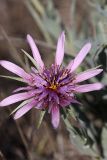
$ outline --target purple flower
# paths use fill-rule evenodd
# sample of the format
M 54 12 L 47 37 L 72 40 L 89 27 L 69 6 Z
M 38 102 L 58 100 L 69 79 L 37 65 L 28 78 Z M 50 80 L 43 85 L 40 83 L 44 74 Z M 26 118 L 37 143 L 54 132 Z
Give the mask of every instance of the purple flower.
M 88 43 L 82 48 L 78 54 L 75 59 L 70 62 L 67 67 L 65 67 L 61 66 L 63 60 L 64 54 L 64 47 L 65 35 L 63 31 L 58 40 L 56 54 L 55 59 L 55 63 L 50 66 L 49 68 L 45 67 L 45 66 L 42 60 L 37 47 L 36 46 L 34 41 L 30 35 L 27 35 L 27 40 L 31 48 L 34 59 L 32 61 L 36 66 L 36 68 L 32 68 L 30 73 L 26 73 L 23 69 L 16 65 L 8 61 L 1 60 L 0 63 L 1 66 L 17 75 L 18 76 L 25 82 L 26 86 L 27 87 L 21 87 L 17 89 L 13 92 L 14 94 L 6 98 L 0 102 L 1 107 L 10 105 L 17 102 L 22 101 L 23 101 L 20 106 L 16 109 L 16 112 L 14 118 L 17 119 L 24 115 L 26 113 L 32 108 L 49 110 L 47 111 L 51 114 L 52 120 L 51 120 L 54 127 L 55 128 L 57 128 L 59 124 L 60 118 L 60 108 L 62 107 L 66 107 L 72 103 L 78 103 L 76 99 L 75 98 L 75 94 L 79 93 L 88 92 L 95 90 L 99 90 L 104 86 L 100 83 L 86 84 L 80 84 L 80 82 L 82 82 L 97 75 L 102 72 L 102 69 L 95 68 L 93 69 L 88 70 L 78 74 L 77 75 L 75 70 L 76 70 L 79 65 L 80 65 L 91 48 L 91 44 L 89 43 Z

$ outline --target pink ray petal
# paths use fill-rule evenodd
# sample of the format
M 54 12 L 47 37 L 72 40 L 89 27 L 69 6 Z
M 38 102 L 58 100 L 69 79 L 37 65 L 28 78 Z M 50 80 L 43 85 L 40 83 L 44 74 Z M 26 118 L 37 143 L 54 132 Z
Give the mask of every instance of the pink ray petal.
M 60 66 L 63 60 L 64 54 L 64 48 L 65 36 L 64 32 L 62 32 L 58 40 L 56 53 L 55 62 L 56 64 Z
M 36 105 L 35 106 L 36 109 L 41 109 L 45 107 L 43 105 L 44 101 L 45 100 L 40 100 L 42 101 L 37 101 Z
M 94 84 L 90 84 L 80 85 L 75 87 L 75 90 L 78 94 L 78 92 L 81 93 L 88 92 L 96 90 L 99 90 L 103 88 L 104 86 L 100 83 L 92 83 Z
M 12 95 L 4 99 L 0 102 L 0 107 L 3 107 L 8 105 L 13 104 L 20 101 L 25 100 L 33 96 L 34 95 L 27 93 L 29 92 L 23 92 L 25 93 L 20 93 Z
M 60 116 L 59 107 L 54 105 L 53 106 L 51 110 L 52 122 L 53 127 L 56 128 L 58 127 L 60 119 Z
M 70 69 L 71 69 L 73 65 L 74 61 L 75 60 L 71 60 L 67 67 L 65 68 Z
M 31 76 L 27 73 L 20 67 L 16 65 L 11 62 L 3 60 L 0 60 L 0 65 L 4 67 L 4 68 L 17 75 L 25 79 L 29 79 L 30 77 Z
M 44 92 L 39 95 L 39 99 L 38 100 L 40 101 L 45 98 L 47 97 L 48 93 L 49 92 L 43 91 Z
M 34 102 L 31 102 L 25 105 L 16 112 L 14 116 L 14 119 L 17 119 L 21 117 L 25 114 L 30 110 L 32 109 L 35 104 Z
M 88 70 L 83 72 L 77 75 L 75 81 L 76 83 L 81 82 L 85 80 L 89 79 L 99 74 L 104 70 L 102 69 L 90 69 Z
M 88 43 L 84 46 L 83 47 L 75 58 L 73 64 L 71 63 L 73 62 L 70 62 L 71 64 L 72 65 L 68 64 L 69 67 L 66 67 L 71 70 L 72 73 L 80 64 L 81 64 L 85 57 L 87 55 L 91 48 L 91 44 L 89 43 Z
M 59 99 L 58 95 L 54 92 L 50 92 L 49 95 L 50 98 L 49 99 L 50 102 L 52 99 L 58 104 L 59 104 Z
M 53 102 L 51 101 L 49 101 L 49 105 L 48 112 L 50 114 L 53 106 Z
M 32 51 L 33 56 L 37 63 L 37 64 L 40 68 L 41 69 L 45 68 L 44 67 L 44 64 L 42 60 L 38 49 L 33 39 L 30 35 L 27 35 L 27 40 L 29 44 Z

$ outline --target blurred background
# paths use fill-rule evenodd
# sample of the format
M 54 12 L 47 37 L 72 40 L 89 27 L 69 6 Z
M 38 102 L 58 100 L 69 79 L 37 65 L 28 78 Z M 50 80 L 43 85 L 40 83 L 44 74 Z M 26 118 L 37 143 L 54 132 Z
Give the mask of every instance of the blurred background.
M 25 70 L 29 70 L 30 63 L 21 51 L 22 48 L 30 54 L 31 52 L 26 40 L 26 36 L 28 33 L 32 35 L 39 49 L 46 66 L 49 66 L 54 60 L 56 45 L 58 37 L 62 30 L 64 30 L 66 35 L 65 54 L 65 59 L 64 63 L 67 64 L 78 52 L 85 43 L 90 41 L 92 44 L 92 48 L 83 65 L 79 69 L 79 71 L 100 65 L 105 70 L 101 75 L 88 81 L 89 83 L 99 81 L 103 83 L 106 87 L 101 91 L 93 92 L 77 96 L 82 103 L 82 106 L 77 105 L 71 107 L 75 110 L 72 111 L 73 115 L 68 118 L 69 121 L 66 121 L 62 118 L 59 128 L 55 131 L 51 125 L 49 115 L 45 116 L 43 122 L 38 130 L 37 126 L 40 115 L 35 109 L 26 114 L 24 117 L 14 122 L 12 115 L 10 116 L 11 111 L 19 104 L 11 105 L 10 107 L 0 108 L 0 160 L 72 160 L 80 160 L 107 159 L 107 87 L 106 89 L 107 81 L 107 9 L 107 0 L 41 0 L 0 0 L 0 59 L 8 60 L 13 62 L 24 68 Z M 21 83 L 8 79 L 0 78 L 0 97 L 1 101 L 5 97 L 11 94 L 12 90 L 16 88 Z M 0 67 L 0 75 L 13 75 L 1 67 Z M 76 129 L 77 133 L 75 135 L 71 129 L 72 127 Z M 75 116 L 77 117 L 75 121 Z

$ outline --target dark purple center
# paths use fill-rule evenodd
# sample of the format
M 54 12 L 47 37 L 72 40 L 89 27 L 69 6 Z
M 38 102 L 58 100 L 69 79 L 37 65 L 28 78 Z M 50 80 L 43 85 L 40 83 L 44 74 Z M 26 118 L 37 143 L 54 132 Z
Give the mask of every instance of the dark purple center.
M 38 108 L 43 108 L 47 106 L 51 106 L 49 105 L 52 104 L 52 103 L 56 105 L 61 106 L 63 107 L 68 105 L 72 102 L 75 101 L 73 92 L 74 94 L 75 85 L 74 81 L 75 77 L 75 74 L 69 72 L 71 71 L 63 67 L 62 69 L 61 67 L 56 65 L 52 65 L 48 70 L 48 68 L 44 68 L 43 72 L 39 73 L 33 73 L 33 79 L 32 90 L 35 94 L 35 97 L 34 97 L 37 102 L 38 106 Z

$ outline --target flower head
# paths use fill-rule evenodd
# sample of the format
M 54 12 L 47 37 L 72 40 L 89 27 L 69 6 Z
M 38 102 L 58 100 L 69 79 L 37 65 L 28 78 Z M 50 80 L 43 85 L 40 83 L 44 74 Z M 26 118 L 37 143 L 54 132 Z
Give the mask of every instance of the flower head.
M 102 69 L 95 68 L 93 69 L 88 70 L 78 74 L 76 74 L 76 68 L 81 64 L 85 57 L 87 55 L 91 48 L 91 44 L 87 43 L 80 51 L 77 55 L 75 59 L 70 62 L 67 67 L 62 67 L 61 65 L 63 60 L 64 54 L 64 47 L 65 35 L 63 31 L 58 40 L 55 61 L 49 68 L 46 68 L 42 60 L 37 47 L 36 46 L 34 41 L 30 35 L 27 35 L 27 40 L 31 48 L 34 59 L 33 60 L 36 65 L 36 68 L 32 68 L 30 73 L 26 73 L 23 69 L 16 65 L 8 61 L 1 60 L 0 65 L 12 72 L 23 79 L 23 80 L 26 84 L 26 87 L 21 87 L 15 90 L 13 95 L 10 96 L 1 101 L 0 104 L 1 107 L 9 105 L 20 101 L 24 101 L 16 112 L 14 118 L 17 119 L 24 115 L 26 113 L 32 108 L 49 110 L 47 112 L 51 113 L 52 121 L 54 128 L 57 128 L 59 124 L 60 118 L 60 111 L 61 107 L 66 107 L 70 105 L 72 103 L 78 103 L 78 102 L 75 98 L 75 94 L 77 93 L 88 92 L 95 90 L 99 90 L 104 86 L 100 83 L 86 84 L 82 85 L 79 83 L 84 81 L 97 75 L 102 72 Z

